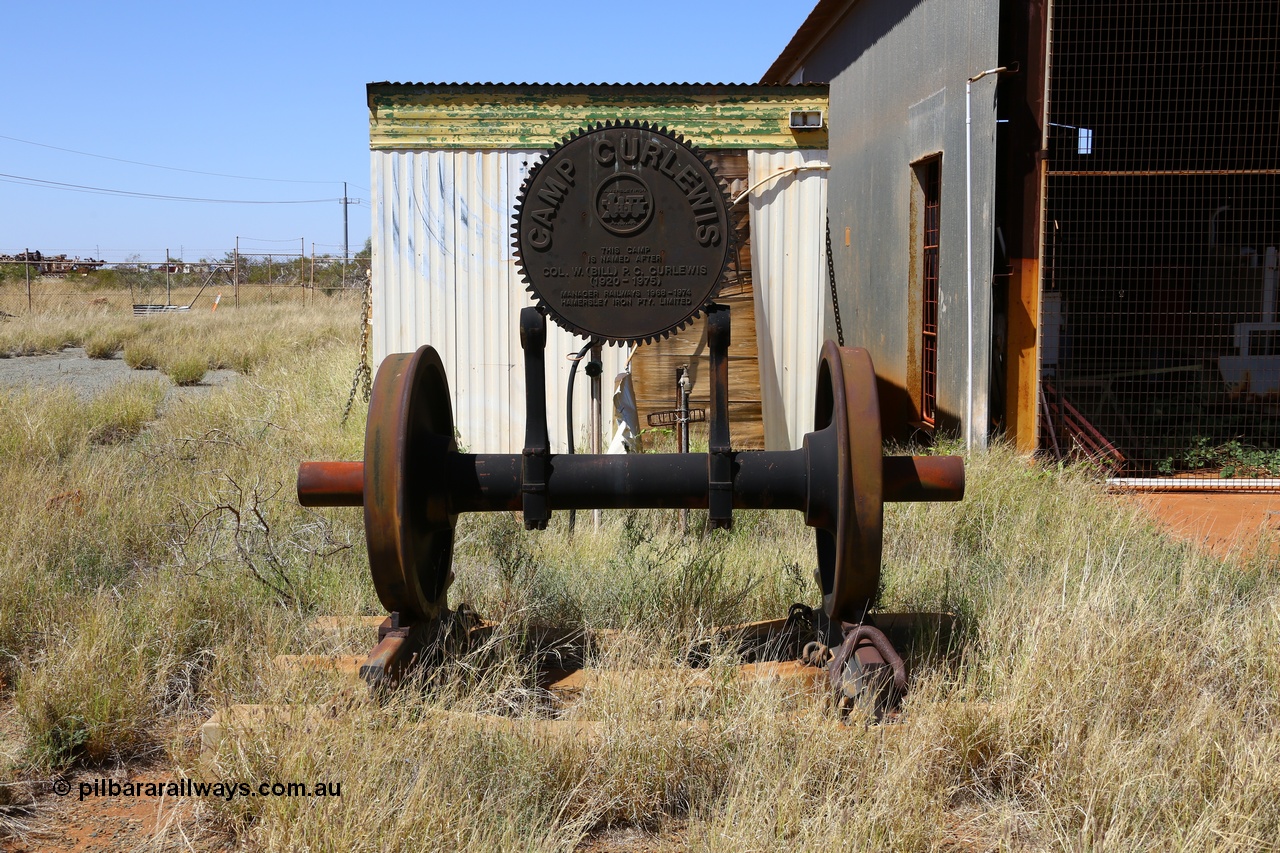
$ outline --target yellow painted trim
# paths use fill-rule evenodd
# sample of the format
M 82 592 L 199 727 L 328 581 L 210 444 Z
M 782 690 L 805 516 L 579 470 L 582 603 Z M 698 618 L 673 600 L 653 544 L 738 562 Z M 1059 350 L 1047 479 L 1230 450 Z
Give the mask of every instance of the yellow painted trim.
M 828 129 L 793 132 L 789 127 L 791 110 L 821 110 L 828 115 L 828 99 L 825 87 L 678 87 L 557 87 L 553 86 L 476 88 L 373 84 L 369 87 L 370 149 L 479 149 L 548 148 L 578 128 L 612 120 L 649 121 L 682 134 L 692 143 L 710 149 L 827 149 Z

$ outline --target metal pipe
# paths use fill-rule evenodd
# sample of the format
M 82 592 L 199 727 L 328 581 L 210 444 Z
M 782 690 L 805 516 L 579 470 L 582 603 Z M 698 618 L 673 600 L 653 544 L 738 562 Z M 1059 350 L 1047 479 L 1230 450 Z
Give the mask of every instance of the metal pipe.
M 314 507 L 363 506 L 363 480 L 364 462 L 304 462 L 299 466 L 297 489 L 299 503 L 304 506 Z
M 692 384 L 690 378 L 689 369 L 687 365 L 678 370 L 679 377 L 678 382 L 677 428 L 678 438 L 678 452 L 683 453 L 689 453 L 689 434 L 690 426 L 689 403 Z M 679 530 L 682 535 L 688 531 L 688 509 L 683 507 L 680 511 Z
M 1262 323 L 1275 323 L 1276 309 L 1277 283 L 1277 268 L 1278 264 L 1277 247 L 1272 246 L 1265 249 L 1263 302 L 1262 313 Z
M 737 205 L 749 196 L 756 189 L 765 184 L 782 177 L 804 171 L 830 171 L 831 167 L 827 164 L 807 165 L 787 168 L 771 174 L 757 181 L 732 200 L 731 206 Z
M 1214 248 L 1217 244 L 1217 239 L 1216 226 L 1218 217 L 1222 214 L 1232 209 L 1230 204 L 1223 204 L 1210 216 L 1209 223 L 1209 233 L 1208 244 L 1209 248 Z
M 965 151 L 966 173 L 966 266 L 967 300 L 966 305 L 967 327 L 966 410 L 964 427 L 966 451 L 971 451 L 973 436 L 973 318 L 974 314 L 973 295 L 972 193 L 971 144 L 971 85 L 985 76 L 1007 72 L 1017 67 L 999 66 L 982 72 L 968 79 L 965 88 Z
M 568 437 L 566 452 L 572 454 L 576 453 L 573 408 L 573 398 L 576 374 L 578 366 L 593 345 L 593 341 L 588 341 L 579 351 L 576 356 L 567 356 L 572 363 L 567 381 L 566 398 L 566 433 Z M 569 531 L 573 532 L 576 526 L 576 512 L 571 510 L 568 523 Z

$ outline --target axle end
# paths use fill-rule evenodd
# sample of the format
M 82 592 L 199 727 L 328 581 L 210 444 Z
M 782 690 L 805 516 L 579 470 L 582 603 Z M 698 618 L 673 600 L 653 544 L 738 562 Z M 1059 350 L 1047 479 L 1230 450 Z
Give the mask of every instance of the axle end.
M 304 462 L 299 465 L 297 488 L 299 502 L 302 506 L 315 507 L 362 506 L 364 502 L 364 464 L 360 462 Z
M 915 456 L 911 457 L 884 457 L 883 462 L 884 502 L 938 502 L 963 500 L 965 486 L 965 472 L 962 456 Z

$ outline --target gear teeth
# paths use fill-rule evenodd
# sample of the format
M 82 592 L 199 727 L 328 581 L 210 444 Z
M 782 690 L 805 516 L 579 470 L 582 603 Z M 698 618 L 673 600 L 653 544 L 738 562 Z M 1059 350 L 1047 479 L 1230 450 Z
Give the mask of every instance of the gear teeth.
M 706 305 L 713 302 L 725 284 L 730 262 L 736 263 L 738 246 L 737 229 L 733 228 L 728 188 L 715 166 L 704 154 L 700 147 L 690 142 L 682 135 L 654 122 L 629 119 L 615 121 L 611 119 L 603 123 L 599 121 L 571 131 L 542 153 L 542 157 L 531 166 L 522 183 L 515 204 L 517 214 L 523 210 L 525 197 L 540 171 L 555 153 L 570 142 L 593 131 L 613 127 L 627 127 L 658 134 L 684 145 L 707 170 L 721 194 L 726 200 L 727 230 L 724 238 L 728 244 L 717 280 L 717 287 L 708 297 L 707 301 L 678 323 L 658 333 L 634 338 L 619 338 L 594 335 L 573 324 L 552 310 L 536 291 L 530 277 L 527 273 L 519 245 L 519 225 L 515 220 L 512 224 L 512 238 L 513 254 L 518 272 L 535 305 L 551 316 L 555 322 L 572 335 L 613 345 L 629 344 L 646 345 L 662 341 L 690 326 L 705 314 Z

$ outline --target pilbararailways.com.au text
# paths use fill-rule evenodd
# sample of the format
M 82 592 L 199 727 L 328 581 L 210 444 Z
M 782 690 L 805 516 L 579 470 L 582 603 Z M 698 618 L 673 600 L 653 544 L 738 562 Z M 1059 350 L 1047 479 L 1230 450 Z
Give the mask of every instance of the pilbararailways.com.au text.
M 78 782 L 79 799 L 106 797 L 215 797 L 231 801 L 237 797 L 338 797 L 342 795 L 341 782 L 319 781 L 313 783 L 299 782 L 263 782 L 257 785 L 247 782 L 222 781 L 208 782 L 185 779 L 165 782 L 119 781 L 112 779 L 95 779 Z

